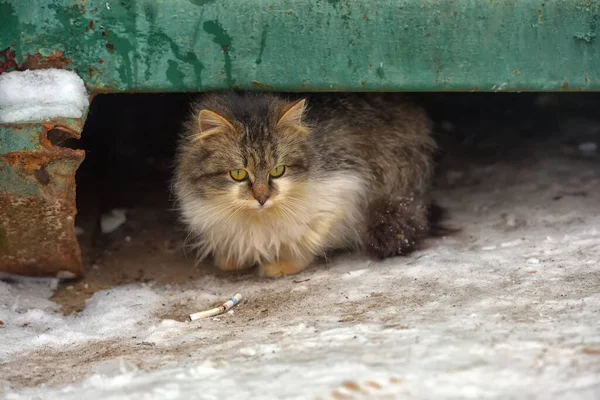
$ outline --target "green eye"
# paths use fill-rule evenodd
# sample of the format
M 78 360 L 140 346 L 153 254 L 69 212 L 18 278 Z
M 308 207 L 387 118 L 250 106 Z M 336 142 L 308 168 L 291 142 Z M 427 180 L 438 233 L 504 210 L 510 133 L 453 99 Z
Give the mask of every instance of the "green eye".
M 280 177 L 285 173 L 286 169 L 285 165 L 281 165 L 272 169 L 270 172 L 271 177 L 276 178 Z
M 236 181 L 241 181 L 245 180 L 248 175 L 247 171 L 243 169 L 236 169 L 230 171 L 230 176 Z

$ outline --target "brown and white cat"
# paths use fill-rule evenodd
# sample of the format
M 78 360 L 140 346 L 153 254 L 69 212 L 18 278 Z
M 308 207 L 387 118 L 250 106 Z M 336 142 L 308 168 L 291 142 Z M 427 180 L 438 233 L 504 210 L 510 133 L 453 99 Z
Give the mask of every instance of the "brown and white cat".
M 261 275 L 272 277 L 298 273 L 327 251 L 343 249 L 364 251 L 379 258 L 405 254 L 414 248 L 428 232 L 429 193 L 435 144 L 431 136 L 431 123 L 423 110 L 394 94 L 317 94 L 293 100 L 277 95 L 253 93 L 222 93 L 204 95 L 196 105 L 180 142 L 173 188 L 184 220 L 194 237 L 200 259 L 213 255 L 216 265 L 223 270 L 238 270 L 258 266 Z

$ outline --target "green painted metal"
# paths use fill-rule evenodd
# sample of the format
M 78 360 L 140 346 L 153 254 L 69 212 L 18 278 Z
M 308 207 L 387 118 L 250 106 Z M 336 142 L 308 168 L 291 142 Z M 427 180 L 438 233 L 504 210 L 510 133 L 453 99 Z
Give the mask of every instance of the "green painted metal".
M 600 60 L 599 41 L 600 1 L 596 0 L 313 0 L 252 0 L 236 1 L 214 0 L 0 0 L 0 48 L 10 47 L 16 51 L 16 66 L 22 68 L 57 65 L 77 70 L 92 92 L 155 91 L 195 91 L 231 88 L 302 91 L 323 90 L 509 91 L 538 90 L 598 90 L 600 86 Z
M 26 125 L 0 124 L 0 143 L 1 145 L 0 150 L 4 153 L 22 151 L 26 152 L 27 151 L 32 152 L 39 149 L 39 140 L 35 139 L 39 136 L 41 125 Z

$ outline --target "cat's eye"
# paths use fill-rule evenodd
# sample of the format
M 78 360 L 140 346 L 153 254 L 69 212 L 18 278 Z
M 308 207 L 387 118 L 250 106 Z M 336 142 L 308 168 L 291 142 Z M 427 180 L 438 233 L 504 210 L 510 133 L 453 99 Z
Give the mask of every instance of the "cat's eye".
M 271 177 L 276 178 L 280 177 L 284 174 L 286 170 L 285 165 L 281 165 L 272 169 L 270 172 Z
M 246 179 L 248 175 L 247 171 L 243 169 L 235 169 L 230 171 L 230 176 L 236 181 L 242 181 Z

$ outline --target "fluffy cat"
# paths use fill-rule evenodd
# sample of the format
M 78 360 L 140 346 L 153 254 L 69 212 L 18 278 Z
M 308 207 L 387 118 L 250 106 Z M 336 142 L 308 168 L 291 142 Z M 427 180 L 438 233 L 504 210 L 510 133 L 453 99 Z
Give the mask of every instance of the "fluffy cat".
M 276 277 L 300 272 L 317 257 L 334 250 L 363 250 L 378 258 L 407 254 L 428 232 L 429 193 L 435 144 L 431 136 L 431 123 L 424 111 L 395 94 L 316 94 L 294 99 L 263 93 L 218 93 L 203 96 L 196 105 L 180 141 L 173 187 L 184 220 L 193 235 L 200 259 L 212 255 L 218 268 L 230 271 L 258 266 L 261 276 Z

